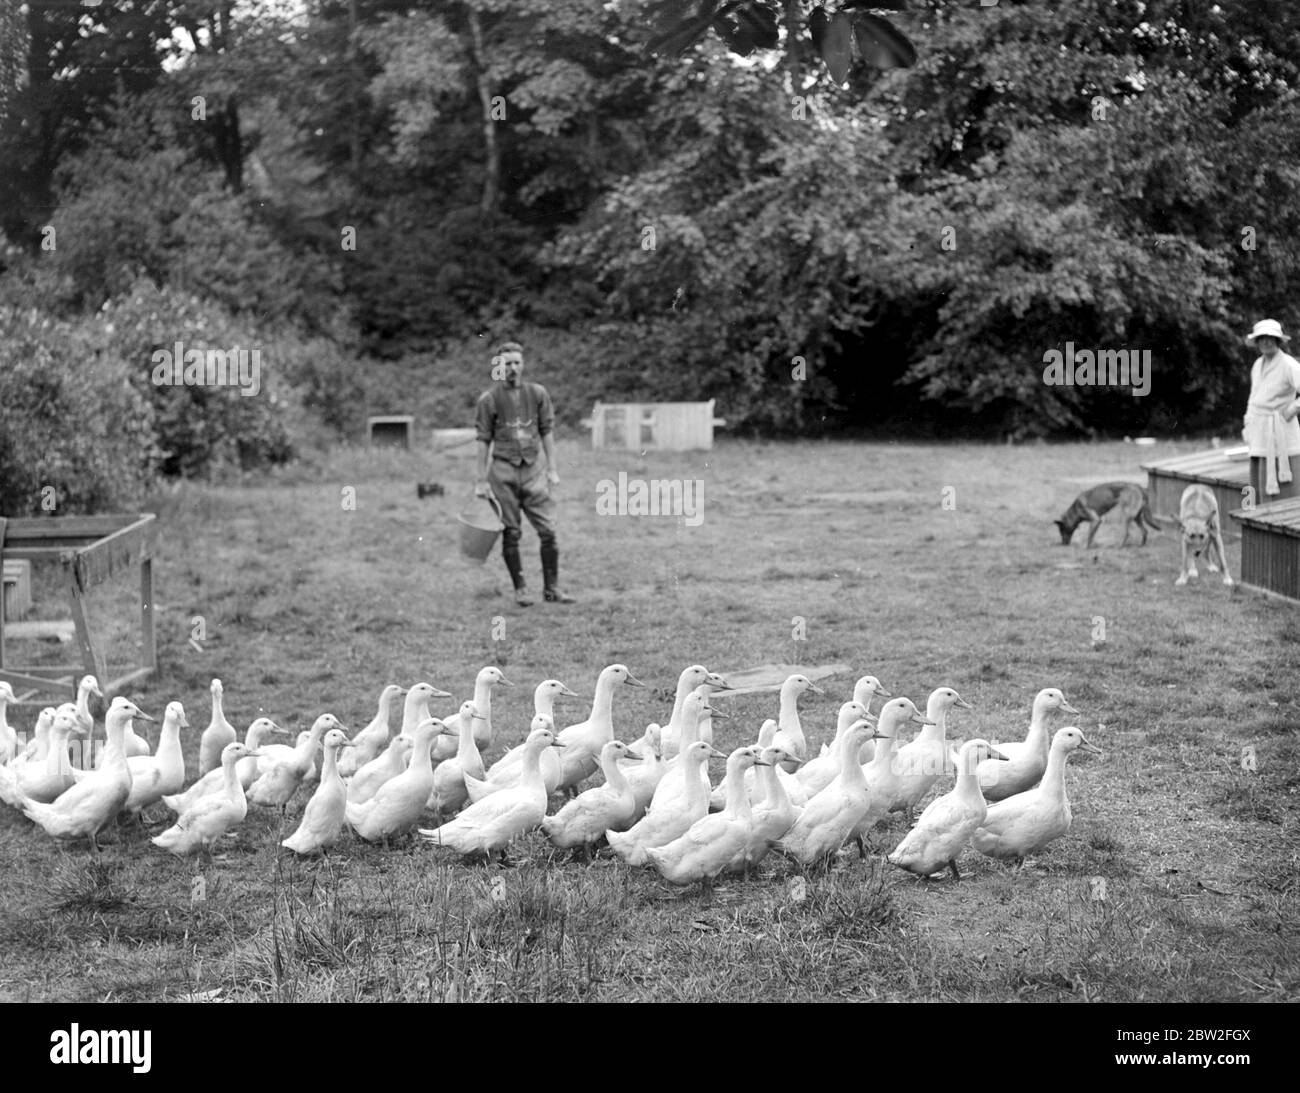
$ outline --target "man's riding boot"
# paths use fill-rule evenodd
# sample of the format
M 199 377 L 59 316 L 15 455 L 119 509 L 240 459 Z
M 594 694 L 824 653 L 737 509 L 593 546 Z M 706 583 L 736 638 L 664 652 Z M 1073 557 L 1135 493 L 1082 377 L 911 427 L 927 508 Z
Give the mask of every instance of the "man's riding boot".
M 516 602 L 519 606 L 530 606 L 534 602 L 527 592 L 520 554 L 518 540 L 503 538 L 502 549 L 502 555 L 514 587 Z
M 558 546 L 544 543 L 541 548 L 541 554 L 544 582 L 544 598 L 546 602 L 569 604 L 576 602 L 574 598 L 560 590 L 558 586 Z

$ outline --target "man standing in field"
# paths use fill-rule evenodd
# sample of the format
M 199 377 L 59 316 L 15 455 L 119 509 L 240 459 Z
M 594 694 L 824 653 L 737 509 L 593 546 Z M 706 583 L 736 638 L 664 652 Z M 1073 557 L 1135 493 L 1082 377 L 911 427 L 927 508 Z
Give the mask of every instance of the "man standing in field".
M 492 360 L 493 386 L 481 395 L 475 409 L 480 472 L 474 493 L 485 498 L 490 490 L 499 503 L 504 526 L 502 554 L 514 586 L 517 605 L 530 606 L 534 601 L 527 590 L 519 550 L 522 511 L 539 535 L 545 601 L 566 604 L 576 602 L 558 586 L 558 548 L 555 529 L 556 504 L 551 489 L 559 484 L 552 433 L 554 417 L 550 396 L 542 385 L 522 382 L 523 352 L 518 342 L 505 342 L 498 346 Z

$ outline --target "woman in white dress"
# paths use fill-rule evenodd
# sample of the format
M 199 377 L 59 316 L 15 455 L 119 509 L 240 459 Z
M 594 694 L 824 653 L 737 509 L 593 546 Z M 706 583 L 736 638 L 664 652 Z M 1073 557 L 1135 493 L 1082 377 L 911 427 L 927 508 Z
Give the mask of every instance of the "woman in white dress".
M 1300 362 L 1280 349 L 1289 339 L 1275 319 L 1258 321 L 1246 339 L 1260 354 L 1252 366 L 1250 395 L 1244 420 L 1243 437 L 1249 447 L 1252 502 L 1258 504 L 1300 496 L 1300 425 L 1297 421 L 1300 405 Z

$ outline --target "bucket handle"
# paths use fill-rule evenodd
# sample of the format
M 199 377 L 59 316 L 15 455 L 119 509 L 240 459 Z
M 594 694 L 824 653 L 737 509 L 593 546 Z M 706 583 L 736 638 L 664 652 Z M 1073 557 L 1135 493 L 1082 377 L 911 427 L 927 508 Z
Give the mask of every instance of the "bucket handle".
M 500 504 L 490 486 L 486 496 L 476 494 L 472 495 L 477 499 L 486 500 L 494 510 L 499 520 L 504 521 Z

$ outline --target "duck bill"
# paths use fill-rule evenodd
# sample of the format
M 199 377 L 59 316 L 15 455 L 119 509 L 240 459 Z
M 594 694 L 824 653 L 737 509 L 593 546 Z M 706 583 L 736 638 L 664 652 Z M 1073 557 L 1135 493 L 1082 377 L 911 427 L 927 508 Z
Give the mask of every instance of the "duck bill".
M 497 685 L 506 686 L 515 686 L 512 682 L 503 677 L 497 681 Z
M 563 697 L 575 698 L 579 698 L 583 697 L 579 695 L 563 684 L 559 695 Z
M 720 690 L 729 690 L 734 689 L 730 683 L 723 677 L 715 673 L 710 673 L 706 681 L 711 687 Z
M 454 697 L 451 693 L 435 688 L 431 688 L 431 698 L 442 699 L 446 699 Z
M 645 756 L 630 749 L 623 754 L 622 758 L 629 761 L 642 761 Z
M 1008 757 L 991 746 L 988 750 L 988 754 L 989 758 L 997 760 L 1009 761 Z
M 1079 714 L 1079 711 L 1068 703 L 1063 700 L 1059 708 L 1063 712 L 1071 714 Z
M 712 718 L 725 720 L 732 716 L 712 706 L 703 706 L 701 712 L 708 715 Z
M 975 708 L 967 701 L 959 698 L 954 704 L 955 707 L 971 711 Z
M 646 687 L 647 685 L 629 673 L 627 677 L 624 681 L 625 684 L 637 687 Z
M 935 721 L 919 713 L 913 714 L 910 718 L 911 721 L 924 725 L 928 725 L 932 726 L 937 724 Z
M 819 695 L 824 695 L 825 691 L 809 680 L 808 690 Z

